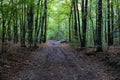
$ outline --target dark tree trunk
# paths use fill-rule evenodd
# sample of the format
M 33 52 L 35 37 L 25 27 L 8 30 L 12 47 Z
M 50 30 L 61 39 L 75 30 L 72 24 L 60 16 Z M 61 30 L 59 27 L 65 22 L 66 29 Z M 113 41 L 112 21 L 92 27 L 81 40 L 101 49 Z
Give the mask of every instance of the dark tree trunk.
M 21 26 L 20 24 L 20 28 L 21 32 L 20 30 L 21 34 L 21 47 L 26 47 L 25 42 L 25 36 L 26 32 L 25 27 L 25 7 L 24 9 L 25 5 L 23 2 L 22 7 L 22 14 L 20 22 Z
M 29 7 L 28 17 L 27 15 L 28 19 L 28 39 L 29 47 L 31 48 L 33 41 L 33 19 L 34 15 L 33 10 L 33 6 L 31 4 Z
M 98 27 L 97 29 L 98 25 L 98 4 L 96 4 L 96 28 L 94 32 L 96 33 L 95 36 L 95 43 L 94 43 L 96 47 L 97 45 L 97 39 L 98 31 L 97 33 L 98 29 L 97 31 Z
M 45 8 L 44 7 L 44 12 L 45 18 L 44 16 L 45 20 L 44 18 L 45 21 L 44 30 L 44 36 L 43 40 L 44 44 L 46 41 L 47 29 L 47 0 L 45 0 L 44 4 Z
M 74 13 L 72 11 L 72 16 L 71 17 L 72 19 L 71 24 L 72 28 L 71 31 L 72 29 L 71 33 L 72 37 L 70 38 L 74 39 L 73 35 L 74 37 Z
M 110 0 L 107 0 L 107 10 L 108 8 L 107 18 L 108 22 L 107 20 L 108 30 L 108 46 L 112 45 L 111 44 L 111 33 L 110 26 L 111 28 L 110 23 Z
M 113 7 L 114 9 L 113 3 L 112 1 L 111 6 L 111 28 L 112 26 L 111 35 L 111 45 L 113 45 L 114 40 L 113 39 L 114 35 L 113 37 L 114 25 L 114 11 Z
M 120 4 L 119 6 L 120 1 L 118 0 L 116 0 L 116 6 L 117 18 L 117 24 L 116 22 L 117 26 L 116 32 L 118 29 L 119 33 L 117 37 L 119 37 L 119 41 L 118 39 L 117 44 L 119 44 L 120 46 Z
M 4 18 L 2 19 L 2 53 L 4 53 L 5 52 L 5 21 Z M 4 16 L 3 16 L 4 17 Z
M 71 10 L 69 18 L 69 42 L 71 42 L 71 21 L 72 9 Z
M 2 53 L 6 52 L 5 51 L 5 33 L 6 29 L 5 24 L 6 23 L 5 18 L 5 13 L 3 13 L 3 7 L 1 6 L 2 15 Z M 1 5 L 2 5 L 3 5 L 3 0 L 1 1 Z
M 40 31 L 42 30 L 40 30 L 42 25 L 42 11 L 40 11 L 40 15 L 39 22 L 39 26 L 37 32 L 37 39 L 39 35 L 40 34 L 42 33 Z M 41 2 L 40 9 L 43 8 L 43 3 L 42 5 L 43 1 L 44 0 L 39 1 Z M 39 42 L 40 42 L 40 41 L 39 40 Z
M 16 15 L 16 19 L 14 19 L 14 43 L 18 43 L 18 34 L 17 21 L 17 13 Z
M 45 15 L 43 13 L 41 24 L 41 28 L 40 41 L 38 42 L 42 43 L 43 39 L 43 31 L 44 27 L 43 29 L 44 25 L 44 17 Z
M 72 27 L 72 23 L 71 25 L 72 21 L 72 15 L 73 11 L 72 13 L 73 5 L 73 0 L 72 0 L 71 5 L 69 17 L 69 41 L 70 43 L 72 39 L 71 34 L 72 36 L 72 28 L 71 30 Z
M 8 36 L 8 41 L 11 41 L 12 38 L 10 37 L 12 37 L 11 32 L 11 20 L 9 20 L 8 23 L 8 31 L 7 29 L 8 33 L 7 32 Z
M 82 40 L 81 47 L 85 47 L 86 45 L 86 33 L 87 21 L 87 10 L 88 0 L 82 0 Z
M 97 50 L 95 51 L 99 52 L 103 51 L 102 48 L 102 37 L 101 33 L 102 23 L 102 0 L 98 0 L 98 17 L 97 22 L 98 20 L 97 32 L 98 32 L 97 37 Z
M 39 12 L 40 0 L 39 0 L 37 4 L 37 13 L 35 21 L 35 26 L 34 39 L 34 47 L 37 48 L 38 46 L 37 47 L 38 35 L 37 37 L 38 33 L 37 30 L 38 32 L 38 16 Z
M 78 40 L 78 33 L 77 29 L 78 31 L 77 26 L 77 20 L 76 7 L 76 0 L 73 0 L 74 12 L 74 21 L 75 19 L 74 24 L 74 36 L 75 40 Z

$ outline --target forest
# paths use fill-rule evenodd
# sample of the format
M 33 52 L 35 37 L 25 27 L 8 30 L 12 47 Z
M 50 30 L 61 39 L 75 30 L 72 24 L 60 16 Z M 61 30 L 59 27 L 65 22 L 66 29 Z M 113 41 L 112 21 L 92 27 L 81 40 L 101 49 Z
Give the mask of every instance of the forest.
M 120 0 L 0 0 L 0 80 L 120 80 L 120 72 L 119 74 L 120 68 Z

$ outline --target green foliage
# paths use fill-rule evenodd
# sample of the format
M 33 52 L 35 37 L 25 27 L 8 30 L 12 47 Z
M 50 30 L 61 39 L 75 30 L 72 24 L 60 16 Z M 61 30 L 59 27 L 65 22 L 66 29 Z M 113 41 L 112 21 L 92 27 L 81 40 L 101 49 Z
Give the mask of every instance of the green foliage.
M 66 33 L 68 32 L 67 28 L 68 30 L 68 25 L 65 25 L 67 23 L 68 24 L 68 19 L 69 15 L 68 17 L 70 10 L 70 0 L 64 0 L 60 1 L 59 0 L 55 0 L 47 2 L 49 3 L 48 6 L 48 30 L 47 28 L 48 32 L 47 34 L 48 37 L 46 38 L 50 39 L 54 38 L 52 39 L 58 39 L 59 36 L 59 39 L 64 39 L 62 38 L 66 39 Z M 59 30 L 58 28 L 59 26 Z
M 71 1 L 73 0 L 48 0 L 47 5 L 48 5 L 47 14 L 47 39 L 68 39 L 69 33 L 69 26 L 68 24 L 71 6 Z M 42 16 L 44 14 L 43 9 L 44 11 L 44 0 L 41 2 L 39 6 L 37 4 L 39 0 L 0 0 L 0 31 L 1 33 L 2 17 L 4 17 L 7 22 L 11 19 L 11 15 L 12 17 L 12 19 L 16 19 L 16 15 L 12 15 L 12 13 L 18 15 L 19 22 L 22 15 L 26 16 L 25 17 L 28 15 L 22 12 L 23 7 L 21 6 L 25 6 L 24 7 L 25 12 L 29 11 L 27 10 L 30 4 L 31 5 L 34 7 L 34 23 L 33 30 L 35 27 L 35 19 L 37 12 L 38 8 L 39 10 L 39 14 L 38 17 Z M 96 22 L 97 2 L 96 0 L 88 0 L 88 6 L 87 25 L 87 41 L 90 42 L 93 37 L 93 33 L 92 32 L 96 30 Z M 119 23 L 118 20 L 118 11 L 120 8 L 120 1 L 118 0 L 114 0 L 110 3 L 114 5 L 114 10 L 115 30 L 118 30 Z M 105 10 L 107 14 L 107 0 L 104 0 L 102 4 L 103 18 L 103 34 L 105 30 L 104 28 L 107 21 L 108 20 L 104 17 L 106 16 L 105 12 Z M 81 6 L 82 0 L 78 0 L 79 11 L 80 17 L 80 21 L 81 19 L 82 16 L 81 11 Z M 20 21 L 17 26 L 19 30 L 19 36 L 20 34 Z M 90 17 L 91 17 L 93 21 L 93 25 L 94 26 L 92 26 Z M 72 35 L 72 40 L 76 42 L 74 38 L 74 35 Z M 72 24 L 72 33 L 74 32 L 73 27 L 74 27 Z M 13 21 L 11 24 L 11 25 L 13 29 Z M 119 36 L 119 34 L 114 34 L 117 35 L 117 39 Z M 81 20 L 80 22 L 80 26 L 81 26 L 82 22 Z M 80 28 L 82 33 L 82 27 L 81 28 Z M 94 30 L 93 31 L 92 27 L 94 28 Z M 41 15 L 40 13 L 41 11 L 42 13 Z M 8 26 L 7 24 L 6 22 L 6 26 Z M 27 21 L 24 22 L 27 23 Z M 13 31 L 13 30 L 14 29 L 10 30 Z M 90 11 L 91 9 L 91 13 Z M 105 21 L 106 19 L 106 23 Z M 39 20 L 40 22 L 40 19 Z M 27 27 L 26 28 L 27 30 Z

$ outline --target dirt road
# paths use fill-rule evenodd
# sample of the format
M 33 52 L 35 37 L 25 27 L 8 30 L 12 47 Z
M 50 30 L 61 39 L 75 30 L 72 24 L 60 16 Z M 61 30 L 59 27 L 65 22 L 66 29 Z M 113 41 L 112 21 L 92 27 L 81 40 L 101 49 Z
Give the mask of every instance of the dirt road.
M 77 58 L 74 53 L 76 53 L 69 47 L 71 46 L 61 45 L 54 45 L 48 42 L 47 44 L 44 44 L 44 46 L 36 51 L 37 52 L 32 53 L 31 58 L 32 59 L 28 61 L 29 64 L 25 66 L 24 65 L 24 69 L 18 73 L 16 74 L 18 75 L 11 79 L 15 80 L 112 80 L 102 71 L 104 70 L 99 69 L 94 63 L 85 61 L 86 60 L 82 58 L 80 59 Z

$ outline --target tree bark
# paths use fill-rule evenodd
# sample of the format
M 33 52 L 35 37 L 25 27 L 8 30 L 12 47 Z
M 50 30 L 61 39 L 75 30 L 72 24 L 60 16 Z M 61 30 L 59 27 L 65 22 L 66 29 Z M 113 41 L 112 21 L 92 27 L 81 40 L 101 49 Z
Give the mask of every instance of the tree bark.
M 82 42 L 81 47 L 86 47 L 86 33 L 87 21 L 87 12 L 88 0 L 82 0 Z
M 102 23 L 102 0 L 98 0 L 98 17 L 97 22 L 98 20 L 98 24 L 97 29 L 98 27 L 97 32 L 98 32 L 97 37 L 97 50 L 95 51 L 99 52 L 103 51 L 102 48 L 102 37 L 101 33 Z
M 45 21 L 44 30 L 44 36 L 43 40 L 44 44 L 46 41 L 47 35 L 46 37 L 47 33 L 47 0 L 45 0 L 44 5 L 45 9 L 44 7 L 44 12 L 45 18 L 44 16 L 45 20 L 44 18 Z
M 33 5 L 30 4 L 29 6 L 28 19 L 28 39 L 30 49 L 33 43 L 33 19 L 34 15 L 33 10 Z
M 107 9 L 108 9 L 107 13 L 108 11 L 107 15 L 107 19 L 108 31 L 108 46 L 112 45 L 111 44 L 111 33 L 110 26 L 111 28 L 110 21 L 110 0 L 107 0 Z

